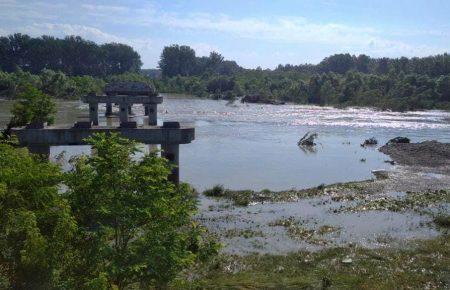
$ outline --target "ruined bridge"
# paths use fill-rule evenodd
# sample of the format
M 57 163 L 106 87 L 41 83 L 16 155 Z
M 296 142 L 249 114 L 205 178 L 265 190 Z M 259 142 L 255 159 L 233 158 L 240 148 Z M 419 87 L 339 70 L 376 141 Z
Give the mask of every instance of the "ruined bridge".
M 12 133 L 18 137 L 20 145 L 27 146 L 32 153 L 50 155 L 50 146 L 67 145 L 81 145 L 86 144 L 84 139 L 95 133 L 118 133 L 122 136 L 144 144 L 161 144 L 161 155 L 176 166 L 169 177 L 174 183 L 179 183 L 179 145 L 189 143 L 195 139 L 195 128 L 182 125 L 178 122 L 164 122 L 162 126 L 157 126 L 157 104 L 162 103 L 162 97 L 158 96 L 153 88 L 143 83 L 128 82 L 109 85 L 105 88 L 105 95 L 97 95 L 91 94 L 82 98 L 83 101 L 89 104 L 89 121 L 78 122 L 71 126 L 60 125 L 56 126 L 44 126 L 44 124 L 31 124 L 25 127 L 11 129 Z M 106 115 L 112 115 L 112 104 L 118 104 L 120 124 L 118 127 L 108 126 L 99 126 L 98 108 L 100 103 L 106 103 Z M 130 121 L 130 109 L 133 104 L 142 104 L 145 108 L 146 115 L 148 115 L 147 124 L 138 127 L 136 122 Z

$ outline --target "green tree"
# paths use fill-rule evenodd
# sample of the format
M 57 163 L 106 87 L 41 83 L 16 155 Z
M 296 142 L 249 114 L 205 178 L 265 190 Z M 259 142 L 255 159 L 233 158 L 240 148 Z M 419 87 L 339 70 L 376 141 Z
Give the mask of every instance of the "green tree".
M 437 81 L 437 89 L 438 91 L 441 95 L 441 100 L 444 101 L 450 102 L 450 76 L 448 75 L 444 76 L 441 76 Z
M 13 126 L 22 126 L 29 123 L 34 122 L 46 122 L 51 125 L 54 121 L 56 110 L 56 105 L 51 97 L 43 93 L 39 90 L 30 85 L 27 85 L 22 93 L 18 95 L 18 101 L 14 105 L 12 111 L 13 117 L 11 122 Z
M 193 262 L 196 256 L 190 248 L 198 232 L 191 230 L 191 215 L 196 211 L 196 203 L 188 186 L 184 185 L 176 186 L 167 180 L 170 168 L 166 160 L 157 156 L 154 152 L 137 161 L 134 155 L 138 151 L 135 143 L 114 134 L 108 137 L 99 133 L 88 140 L 96 154 L 91 157 L 82 157 L 75 160 L 73 170 L 67 174 L 66 182 L 68 189 L 65 195 L 69 201 L 80 230 L 78 234 L 81 248 L 85 249 L 81 258 L 80 276 L 84 277 L 104 275 L 110 284 L 122 289 L 132 284 L 139 283 L 143 288 L 153 285 L 162 289 L 182 269 Z
M 71 214 L 69 205 L 60 196 L 58 186 L 62 180 L 62 174 L 59 167 L 47 161 L 40 161 L 29 154 L 26 149 L 17 149 L 5 144 L 0 144 L 0 288 L 23 289 L 39 289 L 70 288 L 73 282 L 73 278 L 70 274 L 76 255 L 71 243 L 77 229 L 76 224 Z
M 171 45 L 164 47 L 163 51 L 160 58 L 159 66 L 162 71 L 162 75 L 165 77 L 171 77 L 179 75 L 184 76 L 192 75 L 196 68 L 196 58 L 194 50 L 188 46 Z

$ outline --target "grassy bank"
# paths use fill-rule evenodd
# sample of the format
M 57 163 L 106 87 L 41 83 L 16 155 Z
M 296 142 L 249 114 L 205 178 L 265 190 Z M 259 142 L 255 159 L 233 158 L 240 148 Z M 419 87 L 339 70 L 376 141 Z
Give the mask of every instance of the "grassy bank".
M 436 239 L 425 241 L 416 241 L 401 249 L 369 249 L 349 247 L 343 248 L 333 248 L 313 253 L 309 252 L 299 252 L 283 256 L 279 255 L 221 256 L 208 263 L 185 272 L 183 278 L 172 285 L 174 289 L 180 288 L 237 289 L 328 289 L 444 289 L 450 286 L 450 249 L 449 236 L 445 235 Z

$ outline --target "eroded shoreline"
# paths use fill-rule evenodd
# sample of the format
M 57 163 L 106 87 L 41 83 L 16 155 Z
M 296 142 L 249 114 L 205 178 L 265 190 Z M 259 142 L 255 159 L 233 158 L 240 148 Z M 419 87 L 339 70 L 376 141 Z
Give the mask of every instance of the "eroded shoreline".
M 302 250 L 314 251 L 335 247 L 359 246 L 373 248 L 397 247 L 413 240 L 434 238 L 446 233 L 447 228 L 435 222 L 437 218 L 448 218 L 450 211 L 450 182 L 449 159 L 450 147 L 448 143 L 430 142 L 424 142 L 417 144 L 395 144 L 381 147 L 381 151 L 388 154 L 398 164 L 378 178 L 365 181 L 325 185 L 303 190 L 269 191 L 235 191 L 217 188 L 202 195 L 198 220 L 219 238 L 224 245 L 223 253 L 245 255 L 255 253 L 276 254 L 285 254 Z

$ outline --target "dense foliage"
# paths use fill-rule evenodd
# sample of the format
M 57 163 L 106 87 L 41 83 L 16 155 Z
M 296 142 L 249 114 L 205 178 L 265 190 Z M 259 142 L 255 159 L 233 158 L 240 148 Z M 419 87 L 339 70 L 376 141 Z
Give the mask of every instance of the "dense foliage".
M 14 105 L 12 111 L 13 116 L 11 122 L 11 126 L 23 126 L 30 123 L 42 123 L 47 122 L 49 125 L 53 123 L 56 112 L 56 105 L 54 101 L 51 97 L 47 95 L 30 85 L 27 85 L 24 89 L 22 93 L 18 95 L 18 101 Z
M 275 70 L 243 69 L 237 66 L 225 73 L 220 68 L 227 62 L 218 54 L 214 52 L 208 57 L 198 58 L 193 50 L 186 46 L 176 46 L 165 47 L 161 56 L 160 66 L 162 71 L 162 78 L 155 81 L 159 91 L 192 94 L 202 97 L 207 96 L 217 98 L 233 99 L 238 96 L 247 95 L 257 95 L 264 103 L 276 100 L 307 104 L 347 106 L 370 106 L 401 111 L 419 109 L 450 109 L 450 56 L 446 54 L 421 58 L 375 59 L 365 55 L 353 56 L 349 54 L 337 54 L 326 58 L 317 65 L 279 65 Z M 202 67 L 202 63 L 210 64 Z
M 106 83 L 124 81 L 131 81 L 144 82 L 153 85 L 153 82 L 150 78 L 138 73 L 128 72 L 117 75 L 110 75 L 100 78 L 89 76 L 68 76 L 61 72 L 57 72 L 45 69 L 38 74 L 33 74 L 19 70 L 13 73 L 0 72 L 0 97 L 13 99 L 19 96 L 27 86 L 32 86 L 49 95 L 52 97 L 60 99 L 77 99 L 92 92 L 98 94 L 102 93 Z
M 184 76 L 198 76 L 206 74 L 210 74 L 231 75 L 243 69 L 235 63 L 237 62 L 225 60 L 218 52 L 211 52 L 209 57 L 196 57 L 194 50 L 188 46 L 171 45 L 164 48 L 160 58 L 159 65 L 163 77 Z
M 136 143 L 116 136 L 95 135 L 88 140 L 96 153 L 89 157 L 85 156 L 73 159 L 73 170 L 64 174 L 58 166 L 29 154 L 27 150 L 0 143 L 0 289 L 122 289 L 132 286 L 136 288 L 146 289 L 151 287 L 164 288 L 180 271 L 200 258 L 204 258 L 217 251 L 216 244 L 202 239 L 202 229 L 190 220 L 196 209 L 196 203 L 191 190 L 187 185 L 175 186 L 167 180 L 170 168 L 166 160 L 151 154 L 138 159 L 134 155 L 137 151 Z
M 49 36 L 44 36 L 35 38 L 22 34 L 18 33 L 4 37 L 0 37 L 0 70 L 8 72 L 13 72 L 18 69 L 36 74 L 39 73 L 44 69 L 49 69 L 63 72 L 68 75 L 75 76 L 89 75 L 92 76 L 103 76 L 113 74 L 119 74 L 130 71 L 138 71 L 142 64 L 139 54 L 130 46 L 118 43 L 110 43 L 99 45 L 93 42 L 85 40 L 78 36 L 68 36 L 64 39 L 60 39 Z
M 41 162 L 29 155 L 26 149 L 17 149 L 5 144 L 0 144 L 0 289 L 42 289 L 63 288 L 74 280 L 68 275 L 75 258 L 71 243 L 77 233 L 77 226 L 67 201 L 61 198 L 58 192 L 58 185 L 63 179 L 63 175 L 57 166 L 48 162 Z
M 45 93 L 55 98 L 76 99 L 91 92 L 100 93 L 106 83 L 121 80 L 141 81 L 154 84 L 160 92 L 192 94 L 201 97 L 220 98 L 233 100 L 237 97 L 247 95 L 256 96 L 260 102 L 274 103 L 285 101 L 303 104 L 310 104 L 340 106 L 370 106 L 401 111 L 423 109 L 450 109 L 450 56 L 446 54 L 419 58 L 372 58 L 366 55 L 337 54 L 327 57 L 318 64 L 280 65 L 275 70 L 245 69 L 239 66 L 235 61 L 227 60 L 217 52 L 211 52 L 209 56 L 198 57 L 190 46 L 171 45 L 163 49 L 159 63 L 160 70 L 143 70 L 138 72 L 141 64 L 139 55 L 126 45 L 118 44 L 108 44 L 98 45 L 75 36 L 61 39 L 44 36 L 40 38 L 31 38 L 27 35 L 16 34 L 0 38 L 0 97 L 15 98 L 26 84 L 30 84 Z

